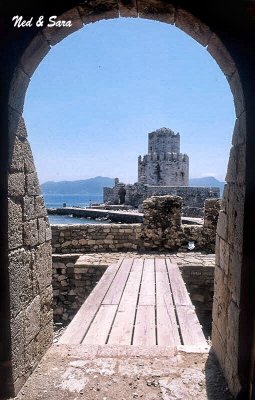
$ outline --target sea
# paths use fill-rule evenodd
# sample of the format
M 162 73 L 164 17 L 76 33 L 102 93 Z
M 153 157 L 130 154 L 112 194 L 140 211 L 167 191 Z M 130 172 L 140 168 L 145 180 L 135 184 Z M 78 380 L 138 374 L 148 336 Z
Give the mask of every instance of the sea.
M 43 195 L 46 207 L 47 208 L 60 208 L 65 204 L 66 207 L 85 207 L 91 204 L 96 203 L 103 203 L 103 195 L 80 195 L 50 194 L 45 194 Z M 83 218 L 78 218 L 70 216 L 54 215 L 49 215 L 49 222 L 52 224 L 85 224 L 106 223 L 106 221 L 101 221 Z

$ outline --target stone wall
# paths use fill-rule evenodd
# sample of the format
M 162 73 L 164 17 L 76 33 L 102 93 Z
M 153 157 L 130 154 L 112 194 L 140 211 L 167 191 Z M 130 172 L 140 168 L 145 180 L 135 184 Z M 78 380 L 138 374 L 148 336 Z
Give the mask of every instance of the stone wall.
M 242 361 L 249 356 L 244 350 L 249 348 L 247 340 L 248 340 L 247 326 L 247 319 L 244 315 L 244 323 L 241 323 L 241 313 L 245 313 L 251 302 L 249 299 L 247 289 L 249 282 L 244 283 L 242 279 L 242 270 L 244 261 L 243 248 L 243 236 L 245 185 L 245 143 L 246 139 L 245 112 L 242 112 L 236 121 L 226 179 L 226 183 L 223 195 L 222 207 L 219 216 L 216 240 L 216 256 L 215 279 L 213 314 L 213 325 L 212 334 L 213 346 L 231 389 L 233 393 L 237 393 L 240 389 L 240 379 L 246 381 L 245 371 L 238 370 L 238 365 L 240 358 L 239 350 L 240 344 L 240 338 L 242 338 Z M 242 297 L 243 307 L 240 307 L 242 292 L 244 297 Z M 241 291 L 240 282 L 243 282 L 243 286 Z
M 120 186 L 126 190 L 125 200 L 125 204 L 135 207 L 139 207 L 143 201 L 152 196 L 161 196 L 165 195 L 178 196 L 182 197 L 183 201 L 183 208 L 182 212 L 184 216 L 191 216 L 195 215 L 202 216 L 203 212 L 204 203 L 207 198 L 220 198 L 220 189 L 216 187 L 209 187 L 169 186 L 152 186 L 141 183 L 130 184 L 126 185 L 123 183 L 119 183 L 113 188 L 104 188 L 104 201 L 105 203 L 109 202 L 113 204 L 119 204 L 118 190 Z
M 89 224 L 87 225 L 52 225 L 52 247 L 53 253 L 78 253 L 94 251 L 110 251 L 133 250 L 138 249 L 141 230 L 141 224 Z
M 189 292 L 191 300 L 196 309 L 196 313 L 200 322 L 203 327 L 203 332 L 207 338 L 211 337 L 211 333 L 212 325 L 211 327 L 213 302 L 214 288 L 214 266 L 205 266 L 191 265 L 185 266 L 185 265 L 180 268 L 183 279 L 186 285 L 187 291 Z
M 53 273 L 52 277 L 53 295 L 53 304 L 54 322 L 61 322 L 65 324 L 71 321 L 73 317 L 102 276 L 108 265 L 87 265 L 80 261 L 79 260 L 79 255 L 70 254 L 68 255 L 57 255 L 53 254 Z
M 181 225 L 181 197 L 171 196 L 162 196 L 160 197 L 153 197 L 144 201 L 144 220 L 143 224 L 94 224 L 84 225 L 52 225 L 52 245 L 53 253 L 79 253 L 99 251 L 111 251 L 154 250 L 159 248 L 172 251 L 178 249 L 187 250 L 189 241 L 194 241 L 195 245 L 195 250 L 200 251 L 214 252 L 215 246 L 216 223 L 220 199 L 212 199 L 205 203 L 205 220 L 204 225 Z
M 15 393 L 19 390 L 42 357 L 52 341 L 52 300 L 51 273 L 52 269 L 51 248 L 51 231 L 43 199 L 40 193 L 40 189 L 25 126 L 23 119 L 16 116 L 16 126 L 13 126 L 13 133 L 10 144 L 11 148 L 9 168 L 9 230 L 8 234 L 9 246 L 10 309 L 11 339 L 12 357 L 11 361 L 12 369 L 11 377 L 13 381 L 9 384 L 14 386 Z
M 212 199 L 205 203 L 205 214 L 204 225 L 200 226 L 194 225 L 181 225 L 181 211 L 182 199 L 177 196 L 156 196 L 145 200 L 143 204 L 144 212 L 144 221 L 142 227 L 141 238 L 145 249 L 152 249 L 161 248 L 169 250 L 187 249 L 189 242 L 194 242 L 195 249 L 200 251 L 202 250 L 214 253 L 215 247 L 216 225 L 211 223 L 212 219 L 215 223 L 217 221 L 216 216 L 219 209 L 220 199 Z
M 168 186 L 188 186 L 189 178 L 189 158 L 186 154 L 178 153 L 164 153 L 159 154 L 155 153 L 148 154 L 138 158 L 138 183 L 144 183 L 149 185 Z

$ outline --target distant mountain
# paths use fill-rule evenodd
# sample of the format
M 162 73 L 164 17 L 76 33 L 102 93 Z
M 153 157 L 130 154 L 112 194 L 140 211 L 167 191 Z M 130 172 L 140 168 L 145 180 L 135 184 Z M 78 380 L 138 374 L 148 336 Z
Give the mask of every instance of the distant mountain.
M 225 183 L 220 181 L 215 178 L 211 176 L 207 177 L 197 178 L 193 178 L 189 179 L 189 185 L 192 186 L 197 186 L 214 187 L 219 187 L 220 189 L 221 196 L 222 196 Z
M 41 187 L 43 194 L 66 194 L 70 195 L 74 194 L 83 195 L 101 195 L 103 191 L 103 187 L 114 187 L 114 180 L 113 178 L 97 176 L 98 177 L 83 180 L 71 181 L 61 181 L 59 182 L 49 181 L 42 184 Z M 224 186 L 224 182 L 219 182 L 216 178 L 212 177 L 204 177 L 200 178 L 193 178 L 189 180 L 189 185 L 194 186 L 219 187 L 222 196 Z
M 98 177 L 83 180 L 71 181 L 61 181 L 57 182 L 49 181 L 42 184 L 41 187 L 43 194 L 66 194 L 70 195 L 74 194 L 85 195 L 98 195 L 102 194 L 104 186 L 113 187 L 114 185 L 114 179 L 106 177 L 96 176 Z

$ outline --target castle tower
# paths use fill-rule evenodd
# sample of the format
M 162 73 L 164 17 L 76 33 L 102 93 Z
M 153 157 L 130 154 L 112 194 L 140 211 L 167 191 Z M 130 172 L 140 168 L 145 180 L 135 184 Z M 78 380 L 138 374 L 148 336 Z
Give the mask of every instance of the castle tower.
M 187 155 L 180 153 L 180 133 L 175 134 L 172 130 L 166 128 L 162 128 L 150 133 L 149 132 L 148 149 L 148 154 L 142 157 L 138 156 L 138 182 L 141 183 L 153 186 L 188 186 L 189 178 L 189 159 Z

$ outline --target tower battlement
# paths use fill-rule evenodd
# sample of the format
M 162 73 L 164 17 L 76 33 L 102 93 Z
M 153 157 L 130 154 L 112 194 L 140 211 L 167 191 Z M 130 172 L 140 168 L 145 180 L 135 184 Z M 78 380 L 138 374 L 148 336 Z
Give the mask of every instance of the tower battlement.
M 138 182 L 150 185 L 169 186 L 188 186 L 189 178 L 189 159 L 187 155 L 180 153 L 180 133 L 175 134 L 170 128 L 162 128 L 148 134 L 148 154 L 138 157 Z
M 148 153 L 157 153 L 159 154 L 163 152 L 176 153 L 180 153 L 180 135 L 179 133 L 175 134 L 173 131 L 168 128 L 161 128 L 157 130 L 148 134 Z

